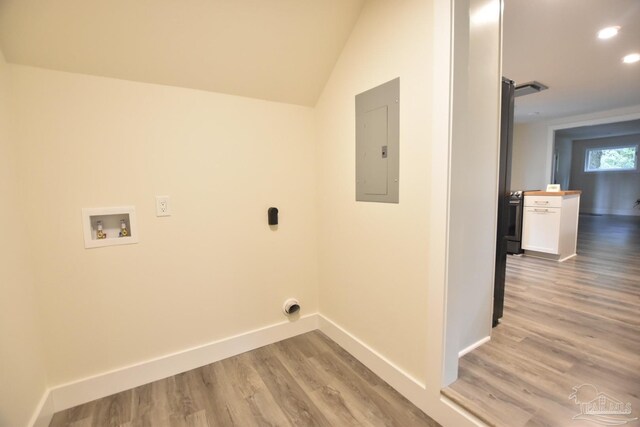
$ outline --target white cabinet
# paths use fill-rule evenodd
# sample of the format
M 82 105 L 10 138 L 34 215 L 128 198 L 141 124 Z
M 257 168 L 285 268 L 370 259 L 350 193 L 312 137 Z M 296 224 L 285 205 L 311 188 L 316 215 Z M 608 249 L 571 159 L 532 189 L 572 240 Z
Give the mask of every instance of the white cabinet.
M 531 250 L 553 254 L 557 254 L 559 246 L 560 226 L 561 208 L 550 208 L 526 207 L 524 209 L 523 232 L 523 238 L 522 247 L 526 250 Z
M 522 237 L 522 247 L 527 255 L 563 261 L 576 255 L 578 217 L 580 193 L 575 191 L 557 193 L 537 192 L 525 192 Z

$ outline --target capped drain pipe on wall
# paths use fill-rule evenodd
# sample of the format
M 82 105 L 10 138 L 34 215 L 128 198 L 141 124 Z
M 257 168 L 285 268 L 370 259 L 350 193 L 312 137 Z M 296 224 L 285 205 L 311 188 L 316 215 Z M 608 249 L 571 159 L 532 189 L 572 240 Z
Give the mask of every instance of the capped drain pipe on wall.
M 297 299 L 292 298 L 285 301 L 283 306 L 283 310 L 285 314 L 289 316 L 298 313 L 300 310 L 300 305 Z

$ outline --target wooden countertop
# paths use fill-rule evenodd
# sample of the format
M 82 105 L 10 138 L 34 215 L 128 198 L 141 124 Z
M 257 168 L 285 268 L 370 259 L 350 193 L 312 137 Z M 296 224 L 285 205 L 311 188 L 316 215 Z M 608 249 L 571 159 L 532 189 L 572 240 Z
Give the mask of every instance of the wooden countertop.
M 581 190 L 567 190 L 565 191 L 550 192 L 546 191 L 525 191 L 524 194 L 526 196 L 560 196 L 575 195 L 579 195 L 581 194 Z

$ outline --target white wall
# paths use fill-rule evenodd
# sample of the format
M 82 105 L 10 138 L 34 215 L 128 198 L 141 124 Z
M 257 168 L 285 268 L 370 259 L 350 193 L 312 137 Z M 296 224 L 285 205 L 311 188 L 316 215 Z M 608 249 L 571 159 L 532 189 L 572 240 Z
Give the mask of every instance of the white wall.
M 285 299 L 294 295 L 301 301 L 303 314 L 317 311 L 317 269 L 313 109 L 185 89 L 13 66 L 14 102 L 22 168 L 25 213 L 36 270 L 51 386 L 153 358 L 285 320 L 280 308 Z M 140 244 L 85 250 L 83 243 L 81 208 L 128 205 L 137 207 Z M 155 218 L 155 195 L 171 195 L 173 217 Z M 267 210 L 271 205 L 280 208 L 280 229 L 272 231 L 267 224 Z
M 580 211 L 587 213 L 625 215 L 640 215 L 640 209 L 634 207 L 636 200 L 640 199 L 640 169 L 633 171 L 624 171 L 584 172 L 585 154 L 587 148 L 614 147 L 640 144 L 640 134 L 633 135 L 574 141 L 572 153 L 571 184 L 574 189 L 582 190 L 580 202 Z
M 547 175 L 547 165 L 551 163 L 549 158 L 548 160 L 547 143 L 548 123 L 517 123 L 514 127 L 511 184 L 511 190 L 530 190 L 545 189 L 550 179 L 550 175 Z
M 512 164 L 511 186 L 513 190 L 527 190 L 544 189 L 551 179 L 553 144 L 554 131 L 560 129 L 630 120 L 640 118 L 640 104 L 634 106 L 574 116 L 565 117 L 543 122 L 519 123 L 514 126 L 514 142 Z
M 428 254 L 430 250 L 428 237 L 430 184 L 429 175 L 430 153 L 432 69 L 431 58 L 431 40 L 432 12 L 429 2 L 419 1 L 390 2 L 378 0 L 366 4 L 317 105 L 320 232 L 320 309 L 322 313 L 343 327 L 419 381 L 424 381 L 426 375 L 427 325 Z M 400 76 L 400 157 L 399 204 L 355 202 L 355 95 Z
M 0 247 L 0 426 L 23 426 L 27 424 L 46 389 L 46 380 L 41 342 L 40 325 L 37 309 L 34 285 L 33 268 L 26 243 L 22 209 L 19 200 L 20 191 L 17 170 L 17 142 L 10 128 L 12 116 L 9 104 L 10 67 L 5 63 L 4 57 L 0 51 L 0 196 L 2 200 L 0 211 L 0 224 L 2 224 L 2 237 Z
M 454 73 L 452 136 L 450 166 L 450 193 L 448 265 L 447 322 L 444 384 L 448 384 L 457 378 L 457 360 L 459 352 L 489 337 L 491 332 L 496 234 L 500 100 L 500 1 L 471 0 L 456 2 L 456 15 L 453 65 Z
M 427 377 L 428 348 L 438 344 L 427 341 L 429 286 L 441 286 L 429 274 L 440 266 L 430 264 L 432 252 L 449 251 L 449 296 L 452 318 L 449 319 L 447 337 L 450 340 L 456 360 L 459 350 L 490 335 L 494 255 L 486 246 L 495 244 L 496 185 L 497 186 L 498 117 L 499 117 L 499 6 L 494 20 L 485 26 L 475 26 L 465 33 L 465 46 L 460 48 L 460 73 L 456 74 L 456 88 L 465 93 L 459 100 L 465 111 L 453 111 L 460 116 L 459 129 L 467 127 L 470 133 L 455 135 L 452 155 L 451 220 L 449 250 L 429 234 L 433 231 L 431 220 L 449 209 L 445 204 L 430 206 L 433 193 L 448 185 L 446 180 L 432 180 L 430 165 L 443 154 L 438 144 L 448 145 L 448 140 L 432 140 L 434 107 L 439 108 L 431 97 L 434 87 L 430 78 L 438 64 L 432 63 L 433 53 L 429 46 L 430 32 L 425 30 L 432 27 L 432 10 L 426 2 L 406 1 L 399 4 L 376 0 L 366 5 L 316 108 L 318 111 L 320 186 L 320 310 L 417 380 L 431 382 Z M 400 76 L 400 204 L 355 202 L 354 95 Z M 472 2 L 472 13 L 487 2 Z M 469 4 L 459 6 L 462 14 L 469 13 Z M 447 164 L 447 152 L 436 161 Z M 457 364 L 450 369 L 455 378 Z M 447 81 L 435 82 L 446 86 Z M 445 98 L 440 108 L 447 105 Z

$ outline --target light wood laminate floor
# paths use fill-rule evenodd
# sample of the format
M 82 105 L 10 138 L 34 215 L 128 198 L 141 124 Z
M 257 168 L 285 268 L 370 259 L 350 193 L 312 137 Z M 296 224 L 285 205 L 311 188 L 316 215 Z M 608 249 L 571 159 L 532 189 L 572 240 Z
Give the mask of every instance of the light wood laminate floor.
M 494 328 L 490 342 L 466 355 L 460 360 L 459 379 L 443 393 L 491 425 L 515 427 L 524 426 L 595 426 L 592 422 L 572 419 L 581 409 L 570 396 L 575 385 L 592 384 L 597 390 L 623 402 L 632 404 L 631 418 L 640 416 L 640 217 L 587 216 L 581 215 L 579 225 L 578 257 L 559 263 L 527 257 L 508 257 L 504 317 L 500 325 Z M 640 425 L 636 420 L 632 425 Z
M 196 369 L 60 412 L 55 415 L 50 426 L 88 427 L 92 426 L 149 427 L 178 426 L 208 427 L 221 426 L 397 426 L 401 427 L 438 426 L 435 422 L 349 354 L 318 330 Z

